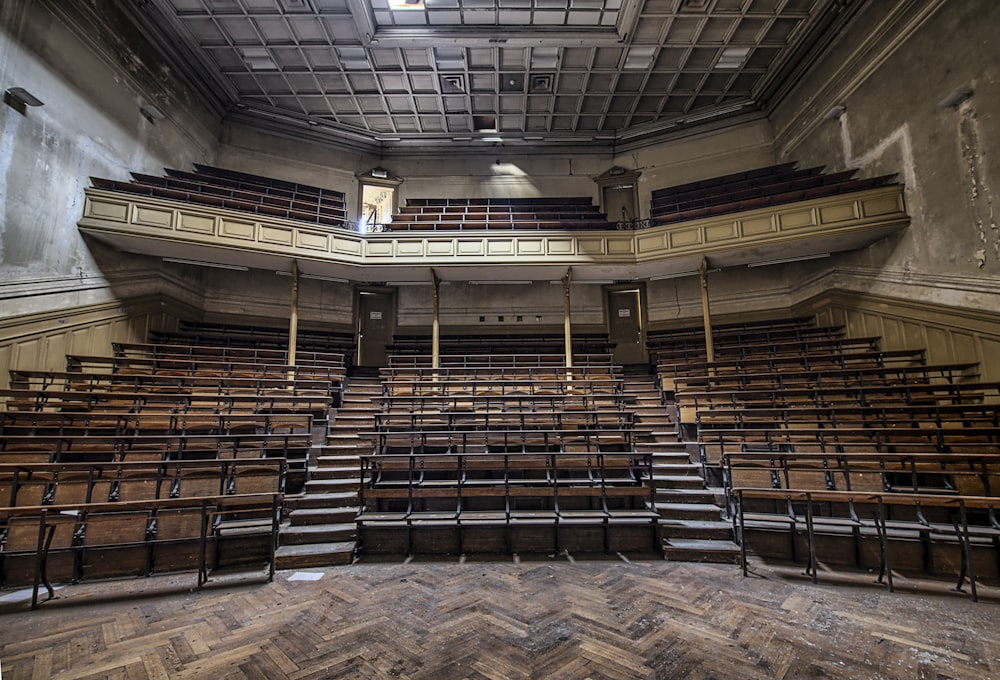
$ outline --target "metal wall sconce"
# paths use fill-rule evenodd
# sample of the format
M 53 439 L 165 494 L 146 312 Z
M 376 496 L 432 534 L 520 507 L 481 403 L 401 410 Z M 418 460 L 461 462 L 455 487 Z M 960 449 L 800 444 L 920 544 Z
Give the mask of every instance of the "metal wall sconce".
M 961 87 L 952 91 L 936 104 L 941 108 L 956 108 L 961 104 L 972 96 L 973 90 L 968 87 Z
M 16 110 L 23 115 L 25 115 L 27 106 L 38 107 L 44 103 L 22 87 L 13 87 L 4 91 L 3 99 L 5 103 Z
M 147 104 L 140 107 L 140 112 L 145 119 L 152 124 L 154 124 L 166 118 L 164 113 L 156 107 L 152 105 Z
M 824 116 L 824 120 L 839 120 L 843 115 L 846 111 L 846 107 L 842 105 L 838 105 L 831 108 Z

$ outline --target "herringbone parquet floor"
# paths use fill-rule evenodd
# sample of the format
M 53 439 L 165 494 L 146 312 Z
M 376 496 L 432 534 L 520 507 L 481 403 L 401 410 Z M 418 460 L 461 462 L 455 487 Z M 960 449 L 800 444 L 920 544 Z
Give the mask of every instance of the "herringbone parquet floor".
M 33 613 L 24 605 L 0 604 L 0 660 L 3 680 L 81 678 L 231 679 L 255 678 L 612 678 L 1000 678 L 1000 607 L 994 591 L 977 604 L 925 582 L 899 582 L 908 592 L 886 593 L 862 577 L 856 586 L 797 582 L 797 571 L 757 564 L 758 576 L 744 579 L 737 567 L 651 562 L 551 560 L 547 561 L 365 564 L 323 570 L 319 581 L 290 581 L 293 572 L 279 572 L 273 584 L 224 578 L 202 592 L 191 592 L 192 575 L 69 586 L 57 592 L 58 597 Z

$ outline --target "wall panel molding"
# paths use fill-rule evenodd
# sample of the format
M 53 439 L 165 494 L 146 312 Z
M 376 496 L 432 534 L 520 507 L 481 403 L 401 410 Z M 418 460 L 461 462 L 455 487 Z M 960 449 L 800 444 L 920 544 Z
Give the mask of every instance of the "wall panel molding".
M 364 234 L 275 218 L 268 218 L 163 199 L 87 188 L 81 231 L 121 250 L 156 257 L 177 257 L 263 269 L 288 269 L 291 258 L 326 275 L 361 280 L 367 277 L 386 282 L 412 280 L 415 267 L 439 267 L 446 276 L 452 271 L 474 278 L 482 266 L 497 266 L 491 274 L 504 279 L 504 269 L 515 264 L 517 278 L 552 279 L 552 268 L 573 266 L 576 279 L 606 279 L 609 267 L 621 272 L 621 278 L 644 278 L 660 272 L 695 268 L 703 256 L 711 257 L 714 266 L 732 266 L 779 257 L 851 250 L 862 247 L 908 225 L 900 184 L 634 231 L 478 231 L 398 232 Z
M 1000 312 L 958 308 L 917 300 L 846 291 L 830 291 L 795 306 L 792 311 L 797 315 L 815 315 L 819 324 L 844 325 L 850 337 L 881 336 L 883 349 L 926 349 L 928 363 L 979 362 L 979 380 L 1000 380 Z

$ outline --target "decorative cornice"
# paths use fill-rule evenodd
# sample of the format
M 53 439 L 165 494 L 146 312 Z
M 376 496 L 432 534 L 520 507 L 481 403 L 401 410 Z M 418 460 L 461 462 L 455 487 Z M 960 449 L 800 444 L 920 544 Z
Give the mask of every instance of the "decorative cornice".
M 910 37 L 925 22 L 945 4 L 947 0 L 906 0 L 893 7 L 890 14 L 886 17 L 872 30 L 858 32 L 866 38 L 840 65 L 831 77 L 825 78 L 820 86 L 797 102 L 794 115 L 782 129 L 775 131 L 774 144 L 780 155 L 795 148 L 819 126 L 827 122 L 821 114 L 831 106 L 842 103 L 877 71 Z M 864 21 L 863 12 L 853 17 L 854 22 Z M 873 3 L 868 7 L 886 7 L 881 3 Z M 845 31 L 851 31 L 849 24 Z M 792 96 L 790 91 L 785 98 Z

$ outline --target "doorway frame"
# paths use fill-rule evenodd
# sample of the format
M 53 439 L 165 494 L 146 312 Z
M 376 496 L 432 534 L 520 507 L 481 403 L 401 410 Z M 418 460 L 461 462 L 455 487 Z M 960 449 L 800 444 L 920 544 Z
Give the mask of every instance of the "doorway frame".
M 392 340 L 398 327 L 398 289 L 392 286 L 377 284 L 356 284 L 352 293 L 353 298 L 352 307 L 352 327 L 354 331 L 356 349 L 354 359 L 354 364 L 360 367 L 365 365 L 361 363 L 362 341 L 361 334 L 361 300 L 363 294 L 373 294 L 388 295 L 390 300 L 390 314 L 388 334 L 390 342 Z
M 400 202 L 399 187 L 405 180 L 393 174 L 380 166 L 355 176 L 358 182 L 357 205 L 357 214 L 355 222 L 356 229 L 361 233 L 364 214 L 364 189 L 368 186 L 391 189 L 393 193 L 391 210 L 392 214 L 397 214 Z M 385 230 L 385 224 L 372 225 L 366 232 L 380 232 Z
M 647 344 L 647 337 L 649 324 L 647 287 L 645 281 L 620 282 L 602 285 L 602 303 L 604 319 L 604 327 L 611 341 L 611 333 L 612 314 L 610 299 L 612 293 L 637 290 L 639 294 L 639 311 L 641 364 L 649 364 L 649 354 Z

